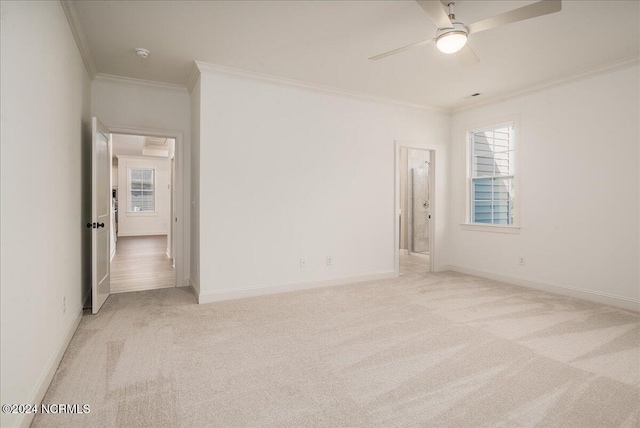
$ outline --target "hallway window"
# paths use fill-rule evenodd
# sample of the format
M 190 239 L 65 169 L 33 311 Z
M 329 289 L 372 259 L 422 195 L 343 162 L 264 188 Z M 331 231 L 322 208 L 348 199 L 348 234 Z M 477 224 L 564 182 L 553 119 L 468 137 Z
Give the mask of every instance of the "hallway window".
M 470 204 L 471 224 L 513 225 L 515 221 L 515 196 L 514 127 L 513 122 L 489 128 L 470 132 L 471 155 L 470 188 L 471 199 Z
M 133 212 L 154 212 L 155 208 L 154 181 L 154 169 L 146 168 L 131 168 L 129 176 L 130 202 L 130 210 Z

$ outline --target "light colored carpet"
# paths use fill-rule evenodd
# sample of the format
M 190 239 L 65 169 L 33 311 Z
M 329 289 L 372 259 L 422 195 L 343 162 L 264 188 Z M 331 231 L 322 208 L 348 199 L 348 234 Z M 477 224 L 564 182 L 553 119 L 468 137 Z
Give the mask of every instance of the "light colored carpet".
M 177 288 L 112 295 L 97 316 L 85 315 L 47 392 L 44 403 L 89 403 L 92 411 L 87 415 L 37 415 L 32 426 L 76 426 L 106 427 L 164 426 L 179 427 L 220 426 L 332 427 L 345 426 L 510 427 L 527 426 L 564 427 L 638 427 L 640 408 L 640 318 L 639 314 L 454 273 L 425 273 L 410 271 L 396 279 L 201 305 L 196 305 L 190 291 Z

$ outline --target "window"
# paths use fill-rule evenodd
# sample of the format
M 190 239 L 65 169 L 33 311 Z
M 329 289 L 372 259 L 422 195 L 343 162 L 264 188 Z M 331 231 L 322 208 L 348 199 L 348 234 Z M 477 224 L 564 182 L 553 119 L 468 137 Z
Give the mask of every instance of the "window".
M 471 155 L 470 188 L 471 201 L 470 206 L 470 220 L 471 224 L 515 225 L 514 210 L 515 206 L 514 201 L 515 196 L 514 185 L 515 177 L 514 172 L 514 123 L 509 123 L 477 131 L 470 132 L 470 151 Z
M 154 185 L 154 169 L 131 168 L 129 178 L 130 200 L 130 211 L 135 212 L 154 212 L 155 208 Z

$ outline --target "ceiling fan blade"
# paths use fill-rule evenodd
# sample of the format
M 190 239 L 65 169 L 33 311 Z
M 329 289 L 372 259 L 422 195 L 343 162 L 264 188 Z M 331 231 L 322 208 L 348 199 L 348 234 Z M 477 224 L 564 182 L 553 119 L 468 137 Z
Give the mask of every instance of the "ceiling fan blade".
M 419 42 L 415 43 L 399 48 L 380 54 L 369 58 L 369 60 L 379 60 L 387 57 L 393 55 L 397 54 L 415 47 L 422 46 L 431 43 L 436 39 L 429 39 Z
M 468 26 L 469 33 L 475 33 L 511 23 L 549 14 L 560 11 L 562 8 L 561 0 L 544 0 L 501 14 L 489 18 L 469 25 Z
M 439 0 L 435 1 L 415 0 L 429 16 L 439 29 L 446 28 L 452 28 L 453 25 L 443 4 Z
M 466 67 L 471 67 L 480 63 L 478 58 L 471 48 L 466 44 L 460 51 L 456 52 L 456 56 L 462 65 Z

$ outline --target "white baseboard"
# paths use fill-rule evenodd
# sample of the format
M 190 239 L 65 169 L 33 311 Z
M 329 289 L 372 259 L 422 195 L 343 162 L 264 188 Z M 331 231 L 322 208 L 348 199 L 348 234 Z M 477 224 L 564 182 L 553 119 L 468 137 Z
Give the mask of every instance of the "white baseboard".
M 83 316 L 83 309 L 87 299 L 90 294 L 88 293 L 84 297 L 73 321 L 68 328 L 59 344 L 56 352 L 50 361 L 44 373 L 39 381 L 31 400 L 26 401 L 31 404 L 40 404 L 42 401 L 48 389 L 66 350 Z M 32 413 L 30 414 L 24 414 L 18 422 L 18 427 L 28 428 L 36 415 Z
M 402 256 L 408 256 L 409 254 L 408 249 L 399 249 L 399 255 Z
M 501 274 L 470 268 L 451 265 L 439 266 L 439 271 L 443 271 L 448 270 L 489 279 L 524 287 L 581 299 L 613 306 L 632 311 L 640 312 L 640 300 L 605 293 L 552 283 L 533 280 L 515 276 Z
M 197 294 L 198 303 L 210 303 L 229 300 L 273 294 L 297 291 L 315 288 L 349 284 L 361 282 L 394 278 L 398 276 L 398 273 L 394 271 L 387 271 L 354 276 L 331 278 L 330 279 L 290 283 L 269 285 L 234 290 L 230 289 Z
M 167 235 L 167 231 L 152 231 L 150 232 L 118 232 L 118 237 L 143 236 L 156 236 Z

